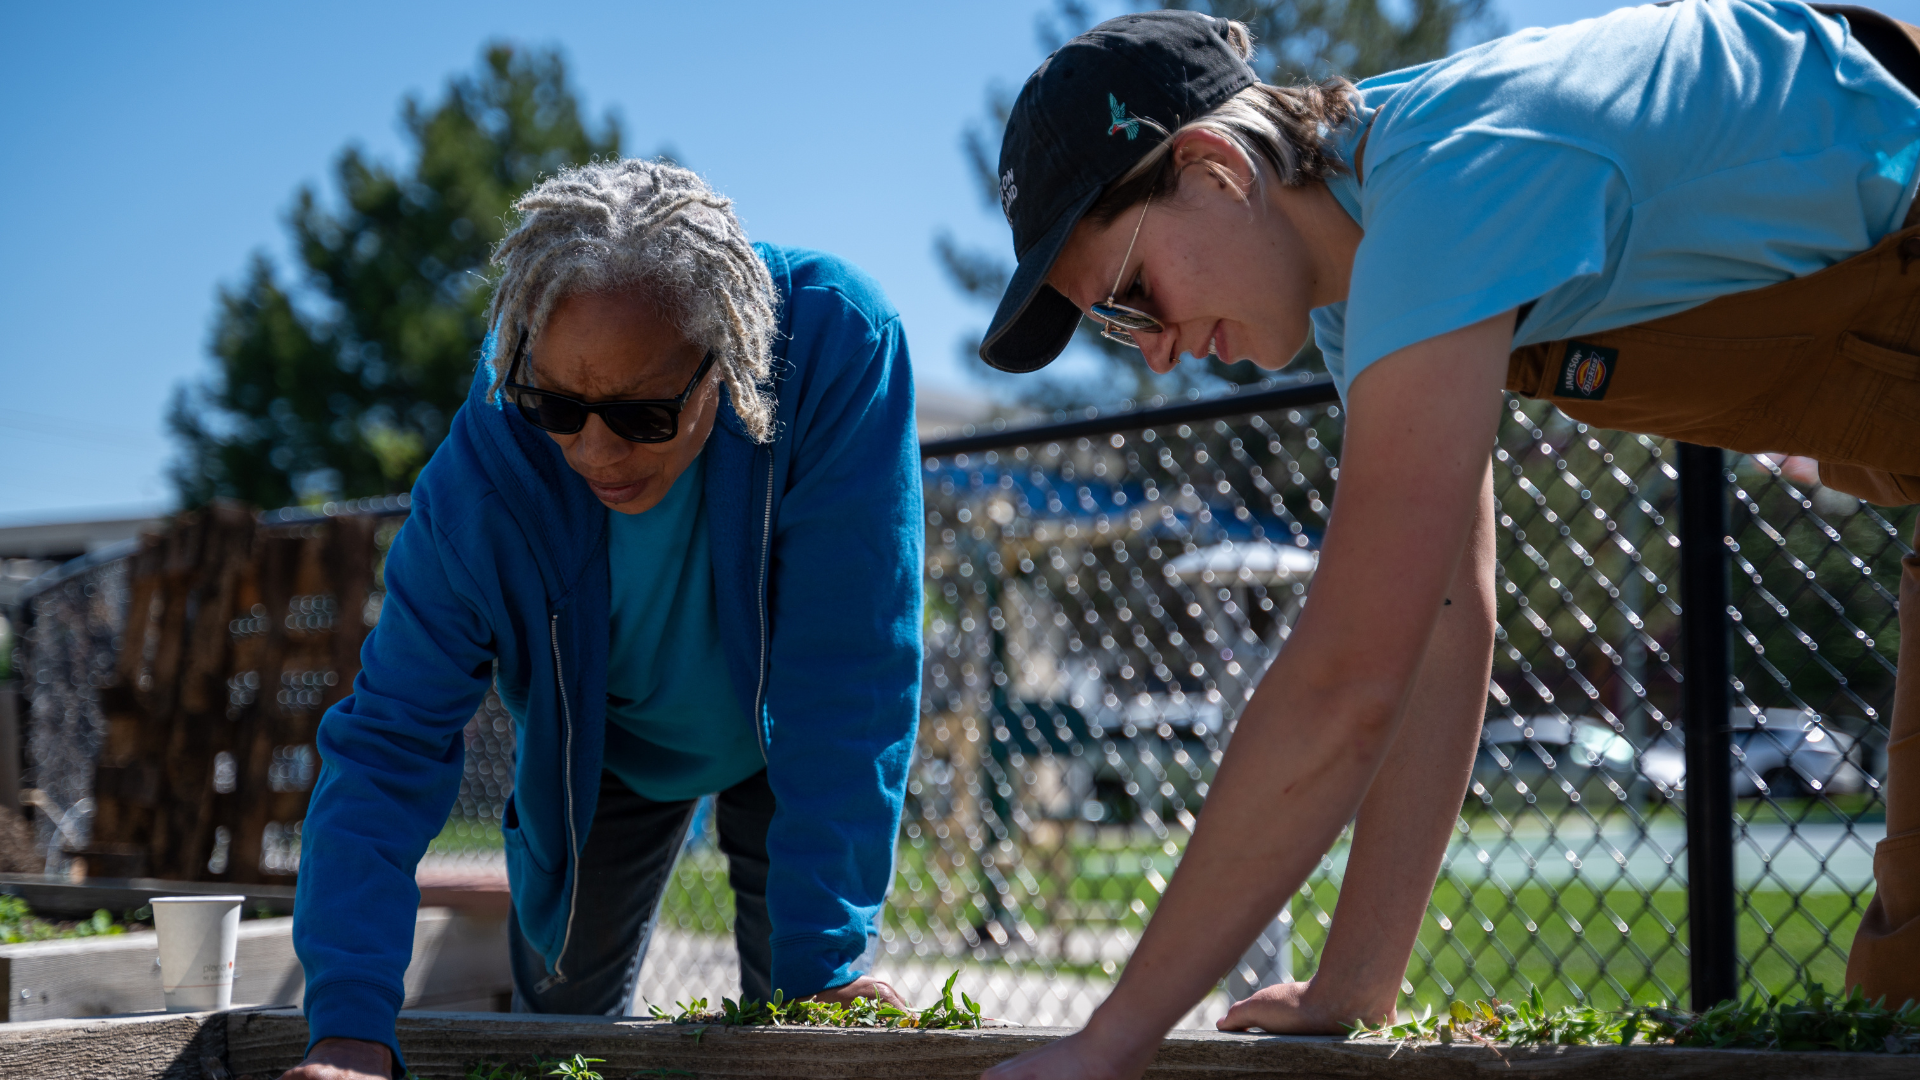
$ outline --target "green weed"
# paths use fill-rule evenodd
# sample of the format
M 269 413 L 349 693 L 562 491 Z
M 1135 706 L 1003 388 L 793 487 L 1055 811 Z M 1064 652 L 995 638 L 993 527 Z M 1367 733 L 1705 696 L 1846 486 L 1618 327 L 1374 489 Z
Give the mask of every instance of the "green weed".
M 1648 1010 L 1659 1031 L 1677 1045 L 1686 1046 L 1802 1050 L 1832 1050 L 1901 1053 L 1920 1051 L 1920 1003 L 1910 1001 L 1898 1009 L 1888 1009 L 1883 1000 L 1868 1001 L 1858 988 L 1843 996 L 1832 996 L 1816 985 L 1804 1001 L 1791 1003 L 1753 999 L 1746 1003 L 1724 1002 L 1700 1014 Z
M 44 919 L 35 915 L 25 900 L 19 897 L 0 895 L 0 945 L 57 939 L 123 934 L 126 928 L 118 924 L 106 910 L 97 910 L 91 918 L 74 922 L 63 922 Z
M 604 1063 L 604 1059 L 590 1058 L 575 1053 L 571 1058 L 548 1061 L 536 1055 L 533 1059 L 532 1070 L 496 1062 L 483 1062 L 469 1066 L 465 1080 L 540 1080 L 551 1077 L 557 1077 L 563 1080 L 603 1080 L 603 1074 L 593 1067 Z M 681 1070 L 647 1069 L 627 1075 L 631 1078 L 681 1076 L 694 1075 Z
M 1868 1001 L 1859 990 L 1836 998 L 1816 984 L 1804 1001 L 1787 1002 L 1756 996 L 1745 1002 L 1728 1001 L 1696 1014 L 1661 1003 L 1630 1010 L 1609 1011 L 1582 1004 L 1549 1009 L 1537 988 L 1519 1003 L 1453 1001 L 1445 1014 L 1436 1016 L 1430 1006 L 1423 1016 L 1404 1022 L 1371 1026 L 1359 1021 L 1349 1027 L 1349 1037 L 1410 1041 L 1505 1043 L 1513 1045 L 1666 1045 L 1688 1047 L 1905 1053 L 1920 1051 L 1920 1003 L 1910 1002 L 1898 1009 L 1888 1009 L 1882 1001 Z
M 603 1080 L 602 1075 L 593 1069 L 593 1065 L 604 1063 L 604 1059 L 588 1058 L 576 1053 L 572 1058 L 564 1061 L 545 1063 L 553 1066 L 546 1075 L 550 1077 L 561 1077 L 565 1080 Z
M 956 970 L 945 983 L 940 1000 L 926 1009 L 908 1010 L 860 996 L 849 1003 L 790 1001 L 777 989 L 771 1001 L 739 1001 L 723 997 L 719 1009 L 711 1009 L 706 998 L 676 1003 L 676 1012 L 649 1005 L 652 1018 L 680 1024 L 710 1024 L 748 1026 L 806 1026 L 950 1029 L 981 1027 L 982 1019 L 979 1004 L 962 991 L 956 1000 L 954 987 L 960 973 Z

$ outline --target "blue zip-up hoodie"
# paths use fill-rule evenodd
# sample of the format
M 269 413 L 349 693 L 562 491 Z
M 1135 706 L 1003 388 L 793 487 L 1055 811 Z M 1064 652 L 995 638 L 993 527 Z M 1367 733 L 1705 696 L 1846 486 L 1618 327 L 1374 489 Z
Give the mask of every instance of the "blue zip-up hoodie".
M 316 735 L 322 766 L 303 828 L 294 940 L 305 971 L 310 1038 L 349 1037 L 397 1046 L 394 1034 L 419 900 L 414 868 L 448 817 L 462 780 L 463 731 L 494 679 L 525 691 L 526 721 L 517 734 L 516 781 L 502 824 L 516 913 L 526 937 L 563 976 L 577 864 L 595 809 L 602 759 L 611 605 L 606 511 L 548 436 L 485 393 L 493 378 L 490 346 L 464 405 L 412 491 L 411 513 L 386 558 L 384 603 L 350 695 L 328 710 Z M 725 395 L 702 458 L 718 616 L 734 692 L 756 722 L 777 806 L 768 837 L 773 984 L 793 998 L 852 981 L 890 884 L 894 846 L 918 710 L 923 530 L 911 373 L 900 320 L 875 283 L 849 264 L 816 252 L 757 245 L 781 299 L 775 361 L 776 432 L 770 445 L 752 441 Z

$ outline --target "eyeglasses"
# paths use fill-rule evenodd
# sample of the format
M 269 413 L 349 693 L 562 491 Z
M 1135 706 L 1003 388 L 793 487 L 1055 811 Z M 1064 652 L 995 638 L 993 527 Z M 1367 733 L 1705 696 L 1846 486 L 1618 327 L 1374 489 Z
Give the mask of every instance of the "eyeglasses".
M 1133 335 L 1137 332 L 1162 333 L 1166 329 L 1156 318 L 1144 312 L 1116 301 L 1117 292 L 1151 201 L 1151 194 L 1146 200 L 1109 295 L 1105 301 L 1091 305 L 1089 312 L 1091 317 L 1102 324 L 1102 337 L 1120 344 L 1137 349 L 1142 347 Z
M 715 361 L 715 353 L 709 350 L 684 390 L 677 398 L 602 402 L 585 402 L 569 396 L 512 382 L 526 352 L 527 332 L 522 330 L 504 388 L 507 398 L 517 405 L 522 416 L 535 427 L 557 434 L 573 434 L 582 430 L 589 414 L 598 414 L 614 434 L 635 443 L 660 443 L 672 441 L 678 435 L 678 416 Z

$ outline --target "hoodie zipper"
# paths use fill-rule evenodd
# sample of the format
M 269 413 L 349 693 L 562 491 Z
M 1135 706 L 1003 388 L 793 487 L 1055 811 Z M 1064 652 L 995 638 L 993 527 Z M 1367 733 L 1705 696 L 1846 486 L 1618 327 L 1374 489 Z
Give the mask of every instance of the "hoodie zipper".
M 764 763 L 769 763 L 762 719 L 769 659 L 768 646 L 767 578 L 770 555 L 771 507 L 773 496 L 773 456 L 770 448 L 767 454 L 767 487 L 763 526 L 763 546 L 757 602 L 760 620 L 759 684 L 756 691 L 753 720 Z
M 564 984 L 567 980 L 561 966 L 570 940 L 577 908 L 577 883 L 580 855 L 575 824 L 572 759 L 573 726 L 567 693 L 557 630 L 559 615 L 550 614 L 550 641 L 563 721 L 563 771 L 566 819 L 570 850 L 570 866 L 571 874 L 568 916 L 561 949 L 555 960 L 551 976 L 535 986 L 535 993 L 543 993 L 553 985 Z

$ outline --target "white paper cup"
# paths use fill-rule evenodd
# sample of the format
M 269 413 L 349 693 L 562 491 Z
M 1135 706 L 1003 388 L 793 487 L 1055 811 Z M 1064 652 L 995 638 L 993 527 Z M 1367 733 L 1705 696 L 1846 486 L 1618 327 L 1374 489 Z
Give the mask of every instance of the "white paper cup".
M 244 895 L 155 897 L 150 899 L 156 930 L 166 1012 L 173 1013 L 225 1010 L 231 1008 L 239 915 Z

